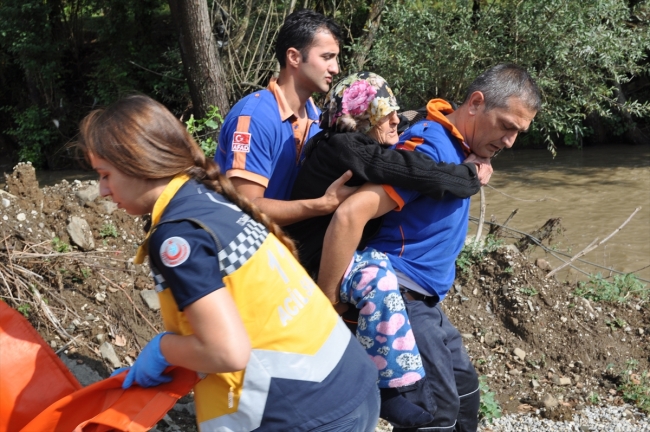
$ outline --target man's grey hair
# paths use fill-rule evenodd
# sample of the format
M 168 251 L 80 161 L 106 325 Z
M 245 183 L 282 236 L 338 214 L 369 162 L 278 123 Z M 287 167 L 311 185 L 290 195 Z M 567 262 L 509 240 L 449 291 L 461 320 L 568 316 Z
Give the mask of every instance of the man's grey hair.
M 514 64 L 499 64 L 486 71 L 476 78 L 469 87 L 466 94 L 465 103 L 476 90 L 482 92 L 485 98 L 485 109 L 488 110 L 495 108 L 507 108 L 509 97 L 516 97 L 520 99 L 528 109 L 537 112 L 541 109 L 541 97 L 539 89 L 536 83 L 524 68 Z

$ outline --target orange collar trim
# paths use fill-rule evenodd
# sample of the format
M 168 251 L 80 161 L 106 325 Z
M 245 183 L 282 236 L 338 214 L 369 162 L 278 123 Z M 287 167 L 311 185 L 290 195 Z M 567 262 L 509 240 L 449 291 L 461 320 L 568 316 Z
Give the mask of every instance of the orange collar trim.
M 267 88 L 274 96 L 277 102 L 280 116 L 282 121 L 285 121 L 293 116 L 297 119 L 298 115 L 292 111 L 287 102 L 284 94 L 281 88 L 277 83 L 277 77 L 272 77 L 269 82 Z M 316 106 L 312 98 L 309 98 L 308 103 L 311 104 L 313 112 L 317 112 Z M 308 108 L 307 112 L 309 117 L 310 117 Z
M 458 139 L 466 156 L 468 156 L 471 152 L 462 135 L 454 125 L 449 121 L 445 115 L 454 112 L 452 106 L 446 101 L 442 99 L 431 99 L 427 105 L 427 119 L 434 121 L 440 124 L 445 128 L 450 131 L 453 136 Z
M 283 92 L 279 85 L 277 83 L 277 77 L 272 77 L 269 82 L 267 89 L 272 92 L 277 102 L 279 111 L 282 121 L 284 121 L 295 115 L 291 109 L 290 109 Z

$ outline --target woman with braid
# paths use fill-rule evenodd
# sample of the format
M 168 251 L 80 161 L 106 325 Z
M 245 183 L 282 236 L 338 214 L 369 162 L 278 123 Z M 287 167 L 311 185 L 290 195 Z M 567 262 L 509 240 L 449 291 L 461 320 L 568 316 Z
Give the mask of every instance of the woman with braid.
M 378 418 L 377 369 L 339 318 L 327 299 L 295 259 L 295 246 L 274 223 L 239 195 L 211 159 L 207 159 L 180 122 L 162 105 L 145 96 L 130 96 L 105 109 L 93 111 L 82 121 L 78 146 L 100 176 L 100 191 L 132 215 L 151 214 L 152 226 L 134 261 L 139 264 L 148 256 L 161 306 L 166 331 L 154 337 L 143 349 L 125 378 L 124 385 L 154 386 L 170 380 L 164 370 L 174 364 L 199 372 L 202 379 L 195 387 L 197 421 L 201 431 L 317 431 L 326 430 L 373 431 Z

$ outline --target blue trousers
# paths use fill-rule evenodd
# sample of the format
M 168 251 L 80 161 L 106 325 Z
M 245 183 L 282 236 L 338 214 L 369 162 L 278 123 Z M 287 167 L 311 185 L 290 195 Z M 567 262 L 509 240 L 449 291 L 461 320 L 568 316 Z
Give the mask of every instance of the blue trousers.
M 379 419 L 380 401 L 379 392 L 378 391 L 371 391 L 365 401 L 356 409 L 347 415 L 337 420 L 325 425 L 313 429 L 312 432 L 374 432 Z
M 393 428 L 394 432 L 476 432 L 478 425 L 478 413 L 480 401 L 480 393 L 478 387 L 478 377 L 463 345 L 460 333 L 450 322 L 435 300 L 411 300 L 404 298 L 407 311 L 426 374 L 424 379 L 412 386 L 399 389 L 409 401 L 426 409 L 433 415 L 435 420 L 429 424 L 415 429 Z

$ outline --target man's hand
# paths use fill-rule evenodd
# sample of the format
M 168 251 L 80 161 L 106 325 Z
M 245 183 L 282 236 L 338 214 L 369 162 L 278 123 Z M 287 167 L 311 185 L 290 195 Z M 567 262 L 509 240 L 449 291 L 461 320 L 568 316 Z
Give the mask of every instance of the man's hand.
M 328 187 L 324 195 L 319 199 L 321 202 L 321 209 L 324 214 L 329 214 L 334 212 L 342 202 L 355 192 L 359 187 L 349 187 L 344 184 L 349 181 L 353 174 L 351 170 L 348 170 Z
M 464 161 L 466 163 L 475 163 L 477 167 L 477 175 L 482 186 L 487 185 L 493 172 L 490 159 L 486 158 L 479 157 L 472 152 Z
M 264 198 L 266 187 L 247 179 L 236 177 L 230 179 L 238 192 L 254 204 L 280 226 L 284 226 L 307 219 L 333 213 L 343 201 L 359 188 L 345 186 L 346 182 L 352 177 L 353 173 L 349 170 L 330 185 L 323 196 L 318 198 L 288 201 Z

